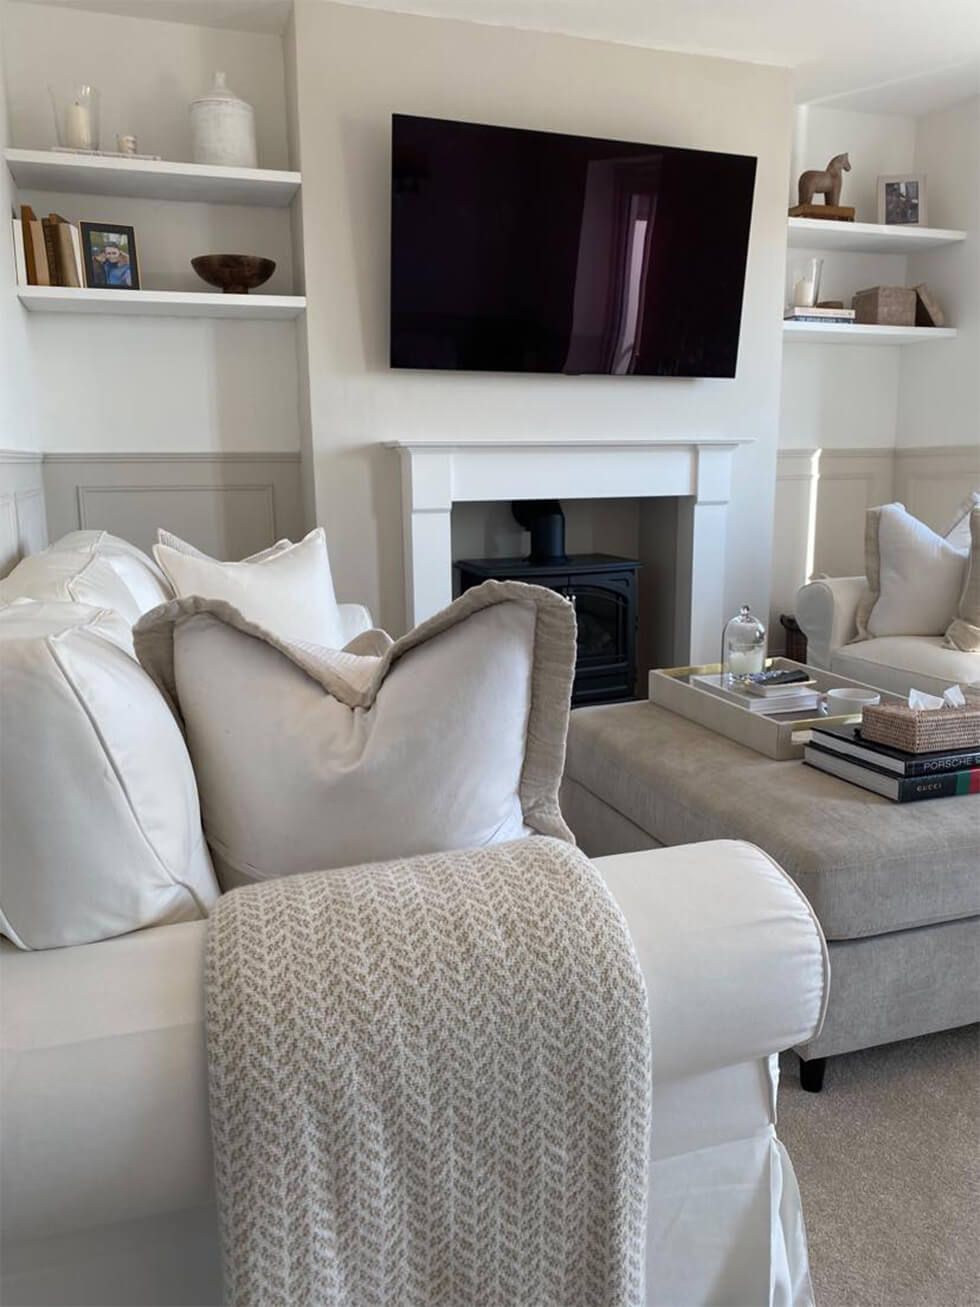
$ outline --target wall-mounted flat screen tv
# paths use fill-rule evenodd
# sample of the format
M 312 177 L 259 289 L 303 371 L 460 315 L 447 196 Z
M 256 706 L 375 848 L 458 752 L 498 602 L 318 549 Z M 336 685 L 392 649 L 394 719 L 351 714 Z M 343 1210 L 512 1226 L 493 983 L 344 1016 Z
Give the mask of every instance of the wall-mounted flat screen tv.
M 756 164 L 752 157 L 401 115 L 393 115 L 392 176 L 390 363 L 395 368 L 512 372 L 697 377 L 735 376 Z

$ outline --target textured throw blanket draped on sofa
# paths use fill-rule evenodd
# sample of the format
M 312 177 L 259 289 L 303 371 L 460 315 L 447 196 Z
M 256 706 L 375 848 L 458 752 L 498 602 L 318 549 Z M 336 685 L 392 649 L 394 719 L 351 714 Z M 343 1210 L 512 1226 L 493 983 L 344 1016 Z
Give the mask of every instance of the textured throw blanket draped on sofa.
M 587 858 L 564 841 L 538 836 L 494 847 L 300 875 L 237 890 L 220 899 L 209 926 L 207 1006 L 211 1109 L 228 1301 L 238 1307 L 632 1307 L 642 1305 L 650 1090 L 649 1027 L 644 983 L 622 915 Z

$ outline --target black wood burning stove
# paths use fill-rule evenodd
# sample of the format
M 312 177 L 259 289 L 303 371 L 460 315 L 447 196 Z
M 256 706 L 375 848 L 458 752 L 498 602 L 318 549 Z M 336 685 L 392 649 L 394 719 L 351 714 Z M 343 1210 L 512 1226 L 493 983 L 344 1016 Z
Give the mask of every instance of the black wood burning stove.
M 511 506 L 516 520 L 531 533 L 531 552 L 527 558 L 460 559 L 455 564 L 460 580 L 460 593 L 487 580 L 517 580 L 545 586 L 573 600 L 577 619 L 577 656 L 572 706 L 628 700 L 634 695 L 638 560 L 602 554 L 566 555 L 564 547 L 564 517 L 557 501 L 520 501 Z

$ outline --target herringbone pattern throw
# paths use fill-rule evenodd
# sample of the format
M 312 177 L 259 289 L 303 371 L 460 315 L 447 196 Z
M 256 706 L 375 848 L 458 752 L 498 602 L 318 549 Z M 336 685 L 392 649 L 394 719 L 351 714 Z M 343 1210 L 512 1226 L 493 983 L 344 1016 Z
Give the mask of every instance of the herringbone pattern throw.
M 532 837 L 512 844 L 294 876 L 234 891 L 220 900 L 209 924 L 207 1006 L 211 1111 L 228 1302 L 238 1307 L 636 1307 L 642 1304 L 650 1095 L 649 1023 L 644 983 L 624 920 L 597 872 L 579 850 L 557 839 Z

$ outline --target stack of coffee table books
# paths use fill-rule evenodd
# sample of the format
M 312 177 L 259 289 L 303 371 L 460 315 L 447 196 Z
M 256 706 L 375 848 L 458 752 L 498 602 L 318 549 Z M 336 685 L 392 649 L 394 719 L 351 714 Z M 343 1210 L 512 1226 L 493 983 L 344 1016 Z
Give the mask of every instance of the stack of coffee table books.
M 913 754 L 864 739 L 858 727 L 826 724 L 812 728 L 811 738 L 804 750 L 804 763 L 897 802 L 905 802 L 980 793 L 980 748 Z
M 823 697 L 812 679 L 796 684 L 764 688 L 738 682 L 732 682 L 723 673 L 703 673 L 690 676 L 692 684 L 728 700 L 753 713 L 774 714 L 800 712 L 811 712 L 818 708 Z

